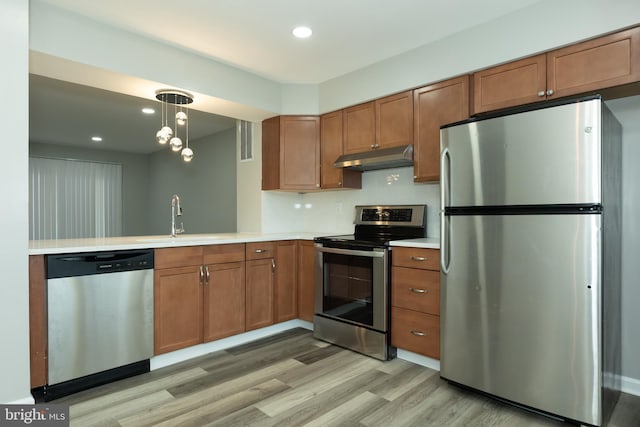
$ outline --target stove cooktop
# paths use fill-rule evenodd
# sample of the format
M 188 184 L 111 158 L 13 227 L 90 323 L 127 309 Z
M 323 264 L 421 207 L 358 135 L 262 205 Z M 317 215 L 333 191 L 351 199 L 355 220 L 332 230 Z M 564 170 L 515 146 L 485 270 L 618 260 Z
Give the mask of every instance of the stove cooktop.
M 425 237 L 426 225 L 426 205 L 400 205 L 390 206 L 374 205 L 372 206 L 356 206 L 355 231 L 353 235 L 340 235 L 316 238 L 315 241 L 326 245 L 349 247 L 359 246 L 364 247 L 386 247 L 391 240 L 398 240 Z

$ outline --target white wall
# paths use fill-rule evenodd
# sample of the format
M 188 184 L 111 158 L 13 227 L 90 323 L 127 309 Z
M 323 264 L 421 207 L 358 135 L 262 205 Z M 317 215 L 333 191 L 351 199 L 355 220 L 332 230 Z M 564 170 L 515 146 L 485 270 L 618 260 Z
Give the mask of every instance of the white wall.
M 3 95 L 12 101 L 0 104 L 0 114 L 3 124 L 3 137 L 11 144 L 10 157 L 6 157 L 0 170 L 0 180 L 3 184 L 3 192 L 9 203 L 0 212 L 0 221 L 3 225 L 2 242 L 0 246 L 0 270 L 2 274 L 0 281 L 0 335 L 1 339 L 0 374 L 0 403 L 21 401 L 28 402 L 30 398 L 29 361 L 28 305 L 28 49 L 29 12 L 28 2 L 23 0 L 3 0 L 0 16 L 0 54 L 3 58 L 1 86 Z

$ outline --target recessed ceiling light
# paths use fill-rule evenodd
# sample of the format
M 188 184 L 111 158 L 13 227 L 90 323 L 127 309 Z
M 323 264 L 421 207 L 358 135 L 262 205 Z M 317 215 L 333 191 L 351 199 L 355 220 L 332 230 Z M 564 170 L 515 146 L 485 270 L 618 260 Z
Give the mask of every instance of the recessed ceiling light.
M 154 114 L 155 112 L 156 111 L 152 108 L 143 108 L 142 111 L 144 114 Z
M 93 136 L 92 138 L 91 136 L 91 140 L 95 142 L 101 142 L 103 140 L 102 137 L 97 136 Z
M 312 35 L 312 30 L 309 28 L 304 26 L 300 26 L 295 28 L 292 30 L 293 35 L 298 38 L 307 38 Z

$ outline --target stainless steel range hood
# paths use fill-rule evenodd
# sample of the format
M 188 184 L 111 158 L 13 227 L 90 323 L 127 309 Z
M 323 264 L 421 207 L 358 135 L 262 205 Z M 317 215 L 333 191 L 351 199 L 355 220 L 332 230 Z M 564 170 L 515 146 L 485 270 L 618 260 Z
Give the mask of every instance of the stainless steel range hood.
M 398 167 L 413 166 L 413 144 L 409 145 L 375 150 L 360 153 L 348 154 L 338 157 L 334 164 L 335 167 L 346 168 L 363 171 Z

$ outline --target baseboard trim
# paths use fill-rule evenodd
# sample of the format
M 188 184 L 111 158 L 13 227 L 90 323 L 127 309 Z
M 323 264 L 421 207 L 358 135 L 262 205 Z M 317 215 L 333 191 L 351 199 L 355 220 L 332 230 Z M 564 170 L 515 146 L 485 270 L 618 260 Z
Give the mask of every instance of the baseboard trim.
M 628 377 L 622 376 L 620 377 L 621 383 L 621 391 L 625 393 L 630 394 L 637 396 L 640 396 L 640 380 Z
M 440 361 L 435 359 L 414 353 L 406 350 L 398 349 L 397 352 L 397 358 L 405 360 L 440 372 Z
M 13 401 L 8 403 L 10 405 L 26 405 L 35 404 L 35 399 L 31 396 L 24 398 Z
M 152 371 L 197 357 L 243 344 L 288 330 L 299 327 L 311 330 L 313 330 L 313 324 L 299 319 L 279 323 L 271 326 L 225 338 L 207 343 L 201 344 L 172 352 L 156 356 L 150 359 L 150 368 Z

